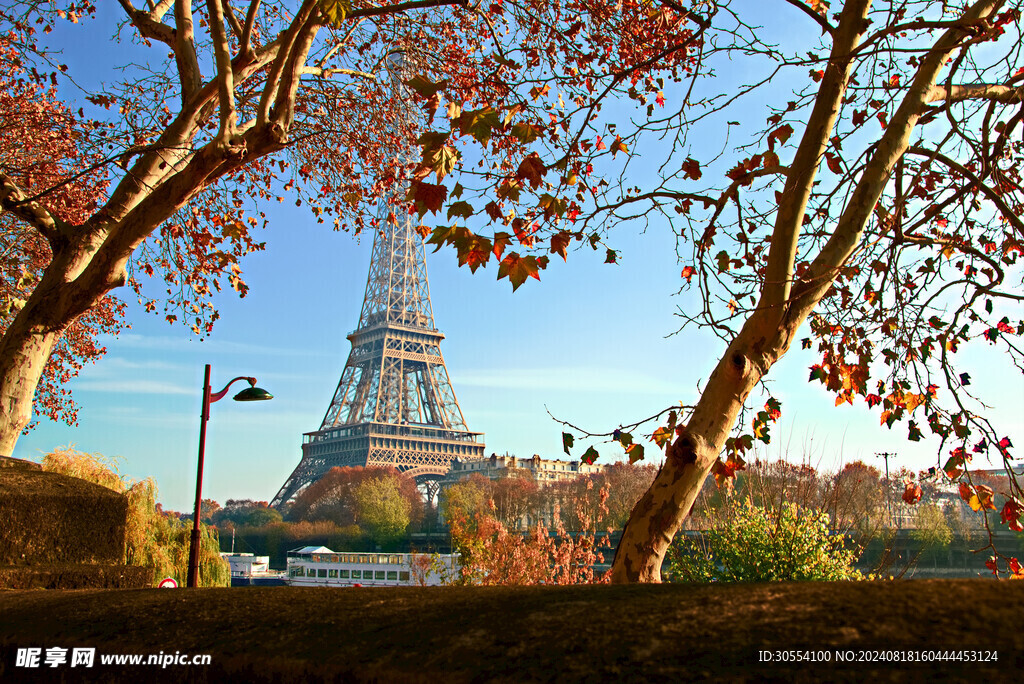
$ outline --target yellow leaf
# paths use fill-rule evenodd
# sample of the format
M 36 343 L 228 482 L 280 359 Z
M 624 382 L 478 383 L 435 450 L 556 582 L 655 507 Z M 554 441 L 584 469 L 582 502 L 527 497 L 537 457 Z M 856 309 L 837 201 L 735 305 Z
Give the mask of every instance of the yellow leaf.
M 318 4 L 322 14 L 329 24 L 335 27 L 339 27 L 348 15 L 351 9 L 350 1 L 346 0 L 318 0 Z

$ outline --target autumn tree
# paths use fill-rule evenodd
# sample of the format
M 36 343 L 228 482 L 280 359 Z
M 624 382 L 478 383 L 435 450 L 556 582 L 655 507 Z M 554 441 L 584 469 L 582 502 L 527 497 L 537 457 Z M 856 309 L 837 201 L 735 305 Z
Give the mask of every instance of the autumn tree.
M 833 526 L 844 533 L 849 534 L 856 532 L 862 537 L 868 537 L 888 522 L 886 515 L 886 492 L 879 469 L 859 461 L 845 464 L 841 470 L 831 477 L 825 492 L 825 507 L 831 517 Z
M 259 526 L 268 522 L 281 521 L 280 515 L 268 517 L 269 503 L 265 501 L 256 501 L 249 499 L 228 499 L 222 508 L 218 506 L 210 515 L 213 524 L 223 529 L 228 529 L 246 526 Z M 205 500 L 202 505 L 205 509 Z
M 30 196 L 46 194 L 51 211 L 67 222 L 80 222 L 93 212 L 105 194 L 107 182 L 103 168 L 91 170 L 98 160 L 97 155 L 83 148 L 87 133 L 57 96 L 56 87 L 41 84 L 24 65 L 9 35 L 0 35 L 0 170 Z M 78 413 L 67 384 L 86 363 L 93 362 L 105 352 L 96 335 L 115 333 L 121 329 L 123 303 L 108 295 L 63 331 L 56 339 L 35 391 L 34 405 L 36 414 L 74 424 Z M 6 331 L 26 302 L 52 256 L 48 242 L 40 233 L 8 212 L 0 212 L 0 332 Z
M 652 16 L 646 5 L 631 3 L 615 8 L 600 0 L 531 0 L 481 4 L 458 0 L 388 0 L 382 4 L 328 0 L 279 1 L 163 0 L 142 5 L 120 0 L 121 20 L 79 30 L 106 31 L 147 51 L 140 61 L 100 65 L 95 58 L 65 65 L 47 51 L 46 37 L 58 21 L 86 25 L 96 8 L 87 0 L 62 0 L 52 3 L 8 2 L 0 5 L 0 29 L 39 79 L 73 77 L 79 68 L 105 69 L 105 88 L 66 108 L 68 130 L 81 131 L 74 144 L 97 162 L 89 168 L 110 181 L 98 205 L 76 215 L 61 213 L 59 191 L 85 179 L 70 165 L 41 185 L 28 185 L 18 169 L 0 168 L 0 205 L 6 218 L 46 243 L 49 253 L 0 339 L 0 453 L 9 454 L 31 415 L 33 394 L 61 335 L 123 285 L 132 286 L 148 309 L 159 310 L 161 298 L 168 321 L 180 320 L 199 334 L 208 333 L 216 315 L 208 298 L 225 283 L 244 295 L 240 258 L 263 247 L 255 232 L 265 217 L 252 202 L 289 196 L 308 206 L 317 220 L 359 232 L 407 213 L 443 212 L 449 219 L 481 211 L 498 220 L 525 206 L 511 222 L 522 245 L 532 245 L 533 222 L 580 211 L 550 194 L 543 176 L 579 177 L 582 130 L 593 122 L 592 93 L 605 97 L 657 90 L 653 81 L 637 79 L 655 63 L 683 69 L 699 38 L 673 11 Z M 512 233 L 500 229 L 484 240 L 450 228 L 442 234 L 462 247 L 462 261 L 475 269 L 493 252 L 516 287 L 547 264 L 547 257 L 508 251 Z M 446 186 L 443 179 L 465 165 L 467 186 Z M 491 204 L 469 205 L 477 189 L 496 193 Z M 408 153 L 418 140 L 425 148 L 415 164 Z M 163 277 L 166 294 L 154 291 L 152 279 Z M 662 29 L 648 47 L 637 41 Z M 448 132 L 426 130 L 443 119 Z M 538 148 L 558 160 L 541 162 Z M 378 198 L 391 204 L 378 215 Z M 564 235 L 553 246 L 564 252 Z M 415 92 L 417 112 L 409 110 Z
M 539 507 L 542 506 L 543 492 L 534 479 L 523 474 L 517 473 L 491 481 L 489 489 L 489 496 L 494 505 L 494 515 L 506 527 L 513 530 L 524 529 L 532 522 L 536 522 Z
M 372 466 L 368 467 L 335 467 L 299 494 L 288 512 L 289 520 L 297 522 L 305 521 L 310 522 L 329 521 L 340 527 L 356 525 L 378 543 L 385 543 L 404 533 L 409 524 L 422 520 L 424 505 L 414 480 L 389 467 Z
M 575 533 L 571 533 L 564 525 L 559 503 L 554 504 L 554 524 L 550 529 L 543 520 L 536 521 L 527 532 L 510 529 L 495 516 L 494 501 L 489 499 L 483 508 L 471 509 L 464 504 L 475 500 L 474 493 L 483 491 L 486 480 L 470 478 L 449 488 L 457 490 L 444 511 L 454 547 L 460 554 L 460 568 L 455 583 L 482 585 L 577 584 L 605 581 L 606 577 L 595 575 L 595 565 L 604 561 L 603 554 L 597 550 L 603 539 L 596 526 L 597 518 L 607 513 L 603 505 L 608 496 L 607 485 L 595 493 L 599 504 L 597 510 L 591 511 L 585 497 L 563 502 L 575 518 Z M 589 490 L 593 488 L 593 480 L 581 479 Z
M 400 492 L 398 477 L 365 479 L 356 486 L 353 493 L 356 509 L 356 522 L 374 542 L 380 545 L 388 544 L 402 537 L 410 524 L 413 505 L 409 498 Z

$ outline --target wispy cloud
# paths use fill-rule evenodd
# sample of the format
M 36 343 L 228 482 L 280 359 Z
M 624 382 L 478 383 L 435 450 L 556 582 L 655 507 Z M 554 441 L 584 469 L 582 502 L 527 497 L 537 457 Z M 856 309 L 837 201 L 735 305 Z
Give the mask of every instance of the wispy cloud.
M 103 380 L 84 380 L 74 385 L 74 391 L 120 394 L 147 394 L 170 395 L 202 394 L 201 388 L 197 389 L 193 387 L 165 381 L 142 379 L 131 380 L 127 379 L 105 379 Z
M 282 356 L 331 356 L 328 352 L 318 351 L 305 348 L 285 348 L 222 340 L 207 339 L 203 340 L 181 337 L 142 335 L 131 333 L 124 333 L 116 336 L 102 335 L 97 338 L 103 344 L 124 349 L 131 349 L 161 351 L 171 351 L 182 353 L 271 355 Z
M 451 379 L 456 388 L 464 386 L 511 390 L 586 392 L 614 392 L 627 394 L 642 393 L 646 394 L 663 392 L 670 393 L 678 390 L 678 385 L 668 381 L 627 370 L 603 367 L 575 367 L 525 368 L 505 367 L 507 368 L 473 369 L 460 372 Z

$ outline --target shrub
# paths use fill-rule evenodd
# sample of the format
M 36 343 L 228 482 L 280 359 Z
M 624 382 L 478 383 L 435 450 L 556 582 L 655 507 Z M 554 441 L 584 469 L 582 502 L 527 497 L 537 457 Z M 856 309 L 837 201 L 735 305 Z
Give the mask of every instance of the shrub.
M 690 536 L 678 535 L 669 552 L 669 567 L 672 580 L 682 582 L 749 582 L 862 579 L 860 572 L 852 568 L 858 554 L 846 547 L 846 536 L 829 533 L 829 517 L 825 512 L 805 510 L 792 503 L 783 504 L 773 511 L 754 505 L 748 498 L 744 503 L 714 522 L 710 530 Z
M 134 483 L 118 473 L 115 461 L 96 454 L 86 454 L 70 449 L 60 449 L 46 455 L 42 462 L 43 469 L 86 480 L 126 495 L 128 502 L 124 564 L 153 568 L 157 580 L 172 576 L 183 586 L 187 576 L 191 523 L 159 512 L 156 505 L 157 487 L 151 477 Z M 230 582 L 230 567 L 221 557 L 216 530 L 201 524 L 199 577 L 201 586 L 228 586 Z

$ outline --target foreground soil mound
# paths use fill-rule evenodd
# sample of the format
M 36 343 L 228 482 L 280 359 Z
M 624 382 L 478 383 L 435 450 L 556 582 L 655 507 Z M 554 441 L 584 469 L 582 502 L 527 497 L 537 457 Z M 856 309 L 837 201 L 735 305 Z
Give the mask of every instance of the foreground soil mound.
M 385 682 L 551 682 L 810 681 L 1001 681 L 1024 670 L 1024 583 L 978 579 L 859 583 L 478 588 L 310 589 L 277 587 L 224 589 L 37 591 L 0 591 L 0 681 Z M 210 655 L 210 664 L 104 665 L 101 658 L 114 654 Z M 94 667 L 69 665 L 74 648 L 95 648 Z M 18 648 L 41 648 L 39 667 L 17 664 Z M 68 662 L 49 667 L 41 662 L 54 646 L 68 649 Z

